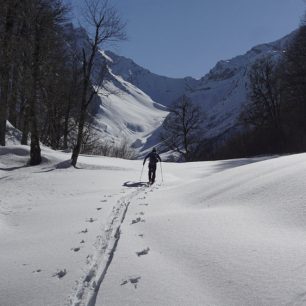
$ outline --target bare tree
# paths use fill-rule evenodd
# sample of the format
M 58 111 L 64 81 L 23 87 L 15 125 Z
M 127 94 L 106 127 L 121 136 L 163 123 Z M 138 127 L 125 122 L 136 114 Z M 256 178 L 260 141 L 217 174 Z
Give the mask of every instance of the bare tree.
M 95 94 L 97 94 L 104 80 L 107 70 L 106 63 L 100 72 L 99 80 L 94 80 L 94 65 L 96 56 L 100 46 L 107 42 L 121 40 L 125 39 L 125 34 L 124 30 L 125 26 L 121 20 L 116 9 L 112 6 L 110 4 L 108 0 L 85 0 L 86 8 L 85 20 L 92 30 L 92 35 L 89 41 L 89 47 L 87 48 L 84 46 L 82 50 L 82 68 L 83 74 L 81 103 L 78 124 L 78 131 L 76 144 L 73 150 L 71 161 L 71 165 L 75 167 L 76 166 L 78 157 L 80 153 L 83 137 L 83 133 L 87 110 Z
M 191 161 L 198 145 L 200 144 L 202 137 L 203 132 L 201 126 L 202 120 L 204 119 L 204 115 L 198 105 L 193 104 L 191 100 L 186 96 L 184 95 L 174 103 L 172 105 L 170 109 L 170 114 L 166 118 L 163 123 L 162 127 L 163 129 L 160 135 L 161 139 L 163 143 L 168 149 L 173 150 L 177 152 L 183 156 L 185 161 Z
M 44 64 L 48 62 L 49 53 L 47 51 L 54 42 L 50 38 L 50 33 L 54 33 L 58 24 L 59 24 L 63 21 L 66 9 L 60 1 L 30 0 L 27 7 L 29 14 L 30 50 L 31 67 L 30 65 L 31 77 L 31 87 L 28 106 L 29 106 L 29 116 L 31 137 L 30 162 L 31 165 L 36 165 L 41 163 L 40 137 L 40 133 L 38 117 L 38 110 L 45 98 L 41 89 L 41 78 L 43 78 L 43 71 Z
M 306 123 L 305 119 L 306 113 L 306 104 L 305 100 L 306 92 L 306 16 L 305 16 L 302 24 L 287 48 L 284 53 L 284 59 L 282 67 L 284 78 L 284 95 L 286 103 L 286 113 L 284 114 L 290 135 L 300 138 L 296 138 L 296 142 L 304 143 L 304 150 L 305 148 L 305 141 Z
M 250 84 L 251 84 L 249 98 L 250 98 L 250 102 L 244 110 L 242 117 L 246 123 L 260 128 L 271 127 L 280 131 L 282 126 L 281 117 L 282 98 L 281 79 L 281 75 L 278 69 L 278 63 L 269 58 L 264 58 L 255 63 L 252 67 L 249 74 Z

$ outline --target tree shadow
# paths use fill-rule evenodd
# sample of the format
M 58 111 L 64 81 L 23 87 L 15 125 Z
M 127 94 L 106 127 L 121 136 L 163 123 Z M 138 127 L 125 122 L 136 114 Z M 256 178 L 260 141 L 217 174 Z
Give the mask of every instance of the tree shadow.
M 147 186 L 147 183 L 145 182 L 133 182 L 127 181 L 129 182 L 126 182 L 122 185 L 125 187 L 133 188 L 138 187 Z
M 265 156 L 250 158 L 245 158 L 229 160 L 224 160 L 219 162 L 218 164 L 214 165 L 214 168 L 218 171 L 223 171 L 225 170 L 234 168 L 260 162 L 280 157 L 279 155 L 273 155 L 271 156 Z
M 27 164 L 25 165 L 13 167 L 4 168 L 0 168 L 0 170 L 5 171 L 12 171 L 27 167 L 29 166 Z
M 56 164 L 50 168 L 50 167 L 41 168 L 43 169 L 34 173 L 42 173 L 51 172 L 57 170 L 72 168 L 71 161 L 69 158 L 68 160 L 62 161 Z M 83 168 L 75 167 L 77 169 L 81 169 Z

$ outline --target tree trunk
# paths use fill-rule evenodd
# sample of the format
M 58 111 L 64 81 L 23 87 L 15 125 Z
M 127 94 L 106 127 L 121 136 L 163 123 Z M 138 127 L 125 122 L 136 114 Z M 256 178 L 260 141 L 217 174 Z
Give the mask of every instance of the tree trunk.
M 31 134 L 30 159 L 30 165 L 37 165 L 41 163 L 41 153 L 39 141 L 39 135 L 37 125 L 36 107 L 37 103 L 37 89 L 39 69 L 40 42 L 38 30 L 36 27 L 35 36 L 35 42 L 32 71 L 32 92 L 30 101 L 29 105 L 30 109 L 30 130 Z
M 41 162 L 41 153 L 38 134 L 36 123 L 36 121 L 33 121 L 31 124 L 31 136 L 30 155 L 30 165 L 35 166 L 35 165 L 39 165 Z
M 14 65 L 14 67 L 12 70 L 12 75 L 10 95 L 8 101 L 9 109 L 8 119 L 11 124 L 15 127 L 17 127 L 17 112 L 18 86 L 18 72 L 17 65 Z
M 8 106 L 9 84 L 9 57 L 7 53 L 10 51 L 4 49 L 8 49 L 8 44 L 5 44 L 3 52 L 5 53 L 2 59 L 3 61 L 0 71 L 0 87 L 1 85 L 0 92 L 0 144 L 1 146 L 5 146 L 6 124 L 7 117 L 8 113 Z
M 77 141 L 75 147 L 74 147 L 71 159 L 71 166 L 76 167 L 78 157 L 80 153 L 83 139 L 83 133 L 85 122 L 86 112 L 88 103 L 87 102 L 87 95 L 89 84 L 89 80 L 90 74 L 88 75 L 87 76 L 84 72 L 83 88 L 80 114 L 79 119 L 78 130 Z M 84 66 L 84 71 L 86 71 L 86 69 Z M 85 66 L 85 60 L 84 62 L 83 66 L 84 64 Z
M 7 105 L 5 97 L 4 98 L 2 93 L 0 100 L 0 144 L 1 146 L 5 146 L 6 125 L 7 115 Z M 1 91 L 3 91 L 2 89 Z
M 1 85 L 0 94 L 0 144 L 1 146 L 5 146 L 6 125 L 6 122 L 8 118 L 8 106 L 9 86 L 9 71 L 8 58 L 7 58 L 3 60 L 7 61 L 4 65 L 3 69 L 0 73 L 1 74 L 0 81 L 0 87 Z
M 29 112 L 29 108 L 28 103 L 26 100 L 25 105 L 20 114 L 20 119 L 19 123 L 20 127 L 18 128 L 22 131 L 22 135 L 21 144 L 24 145 L 28 145 L 29 126 L 29 116 L 30 118 Z
M 80 115 L 78 127 L 78 132 L 77 141 L 75 146 L 73 150 L 73 153 L 71 159 L 71 165 L 74 167 L 76 167 L 78 157 L 80 153 L 83 139 L 83 133 L 85 122 L 86 107 L 82 107 L 82 109 Z
M 64 132 L 63 147 L 64 149 L 68 149 L 68 141 L 69 127 L 69 123 L 71 107 L 71 99 L 69 96 L 69 99 L 67 107 L 65 114 L 64 127 Z

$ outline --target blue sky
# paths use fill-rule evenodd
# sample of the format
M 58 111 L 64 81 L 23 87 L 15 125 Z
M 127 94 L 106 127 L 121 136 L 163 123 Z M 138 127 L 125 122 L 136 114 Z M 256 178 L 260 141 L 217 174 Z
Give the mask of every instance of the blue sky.
M 111 49 L 118 54 L 131 58 L 138 64 L 158 74 L 174 77 L 192 76 L 198 78 L 204 75 L 221 59 L 228 59 L 237 55 L 242 54 L 257 44 L 274 41 L 284 36 L 297 28 L 306 8 L 305 2 L 301 0 L 112 0 L 123 18 L 127 23 L 127 29 L 128 40 L 105 48 Z M 75 8 L 75 15 L 79 13 L 83 0 L 69 0 Z

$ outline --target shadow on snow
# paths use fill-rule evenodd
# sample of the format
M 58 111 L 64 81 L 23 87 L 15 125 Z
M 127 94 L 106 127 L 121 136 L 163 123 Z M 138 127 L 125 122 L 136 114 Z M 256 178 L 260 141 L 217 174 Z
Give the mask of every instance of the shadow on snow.
M 125 187 L 133 188 L 138 187 L 147 186 L 147 183 L 145 182 L 133 182 L 127 181 L 129 182 L 126 182 L 122 185 Z

